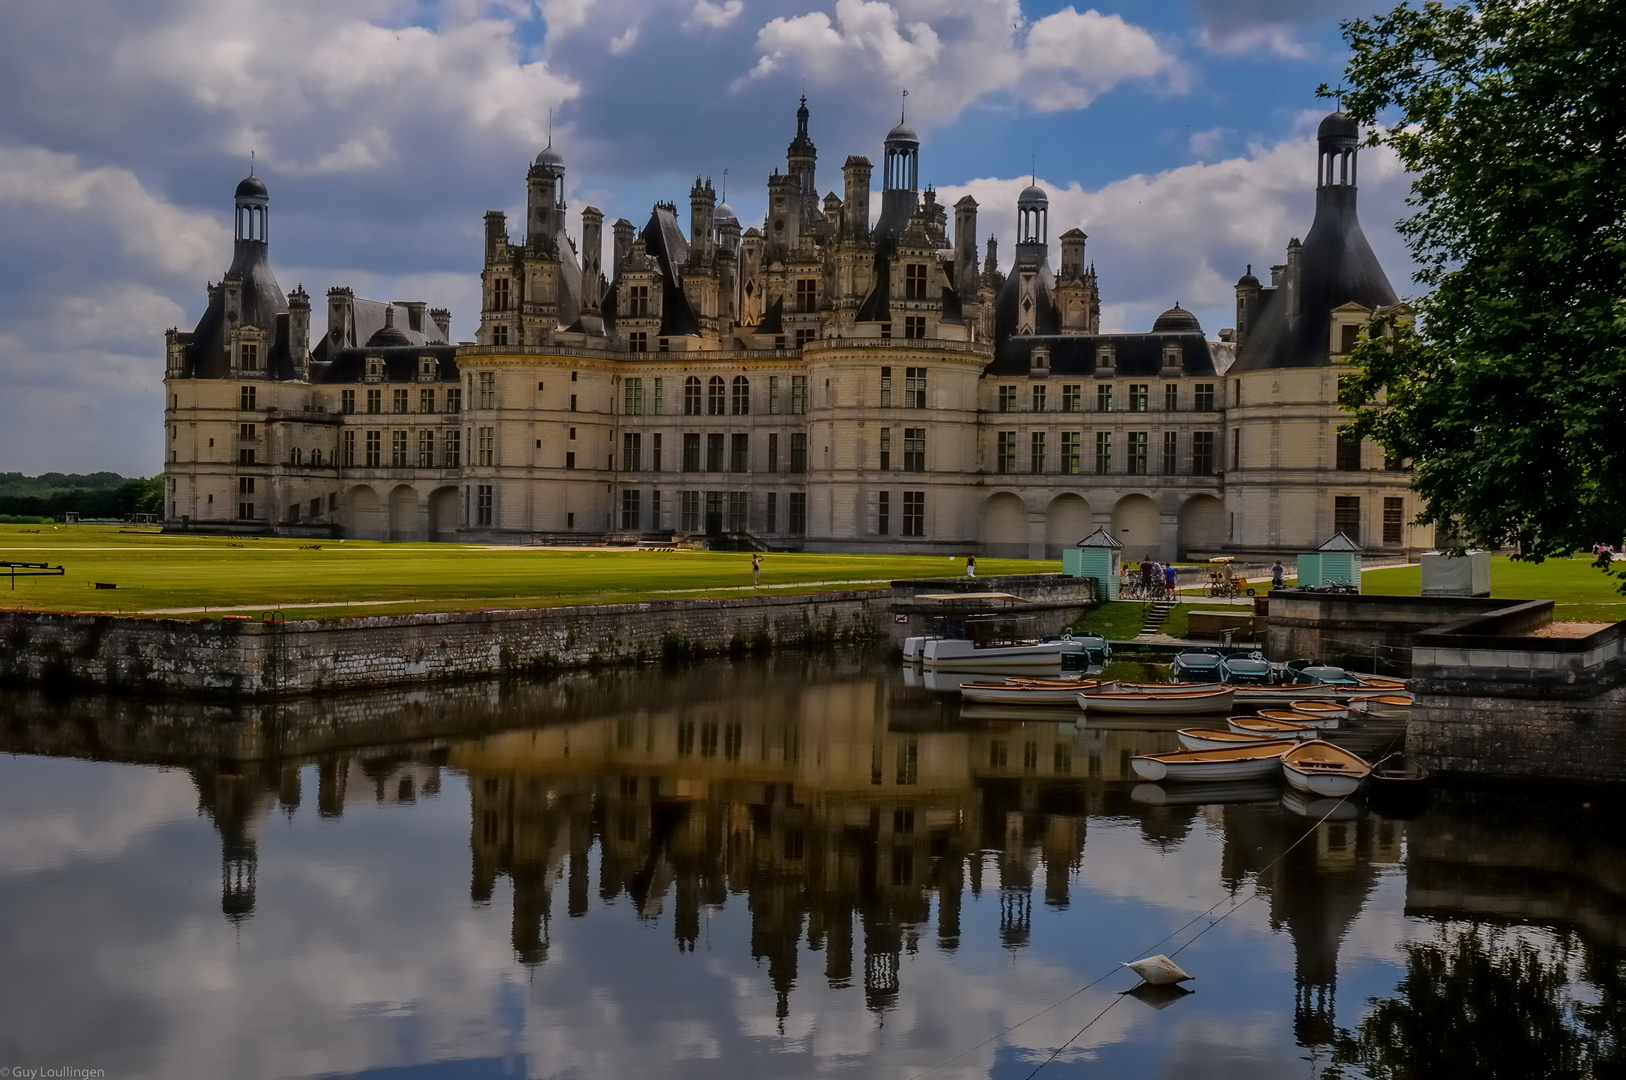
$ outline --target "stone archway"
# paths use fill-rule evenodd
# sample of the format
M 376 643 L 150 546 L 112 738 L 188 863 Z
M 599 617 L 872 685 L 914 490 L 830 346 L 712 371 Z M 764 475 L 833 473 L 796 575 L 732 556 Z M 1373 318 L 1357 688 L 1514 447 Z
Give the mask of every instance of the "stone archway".
M 449 542 L 456 540 L 456 532 L 459 526 L 459 494 L 457 488 L 448 486 L 437 489 L 431 493 L 428 502 L 428 533 L 430 541 Z
M 1082 496 L 1071 493 L 1064 493 L 1053 499 L 1049 505 L 1046 515 L 1045 557 L 1049 559 L 1060 559 L 1063 551 L 1075 545 L 1094 530 L 1089 505 Z
M 345 497 L 343 509 L 343 528 L 347 537 L 356 539 L 375 540 L 385 539 L 386 521 L 382 503 L 377 492 L 368 485 L 360 485 L 351 489 Z
M 982 505 L 979 516 L 979 550 L 983 555 L 1005 558 L 1026 558 L 1028 553 L 1026 508 L 1023 500 L 1013 493 L 1003 492 L 992 495 Z
M 1190 558 L 1194 552 L 1217 552 L 1225 541 L 1225 521 L 1223 505 L 1219 499 L 1210 495 L 1195 495 L 1187 500 L 1181 509 L 1179 517 L 1179 558 Z
M 1132 494 L 1120 499 L 1113 509 L 1111 533 L 1123 544 L 1123 557 L 1125 562 L 1139 562 L 1144 556 L 1159 557 L 1160 521 L 1158 510 L 1152 499 L 1144 495 Z
M 410 485 L 402 484 L 390 491 L 388 510 L 388 539 L 392 541 L 408 541 L 423 539 L 423 530 L 420 524 L 420 508 L 416 491 Z

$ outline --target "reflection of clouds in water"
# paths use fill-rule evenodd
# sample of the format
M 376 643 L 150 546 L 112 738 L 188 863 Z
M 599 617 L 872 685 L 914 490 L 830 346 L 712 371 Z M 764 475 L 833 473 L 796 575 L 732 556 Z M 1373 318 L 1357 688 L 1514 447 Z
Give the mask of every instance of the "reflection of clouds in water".
M 0 762 L 0 875 L 22 875 L 59 867 L 74 859 L 110 857 L 125 851 L 134 839 L 166 822 L 192 818 L 199 798 L 190 778 L 184 771 L 65 760 L 30 758 Z

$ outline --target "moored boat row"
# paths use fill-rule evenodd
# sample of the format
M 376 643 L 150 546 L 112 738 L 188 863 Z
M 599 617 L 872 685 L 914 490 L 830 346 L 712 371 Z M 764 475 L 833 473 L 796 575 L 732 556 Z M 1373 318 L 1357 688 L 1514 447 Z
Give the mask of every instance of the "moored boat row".
M 1163 754 L 1137 756 L 1131 760 L 1135 773 L 1143 780 L 1181 782 L 1227 782 L 1269 777 L 1280 773 L 1293 788 L 1321 797 L 1340 798 L 1353 794 L 1372 772 L 1372 767 L 1356 754 L 1321 739 L 1263 741 L 1250 739 L 1236 745 L 1189 749 Z M 1207 739 L 1218 742 L 1229 732 L 1200 732 L 1190 729 L 1180 732 L 1182 741 Z

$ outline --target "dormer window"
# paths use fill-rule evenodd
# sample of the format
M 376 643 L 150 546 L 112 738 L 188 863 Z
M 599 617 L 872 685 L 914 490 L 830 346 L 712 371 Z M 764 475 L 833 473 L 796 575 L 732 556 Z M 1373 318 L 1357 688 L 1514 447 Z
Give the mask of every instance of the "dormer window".
M 418 381 L 433 381 L 437 374 L 437 364 L 434 356 L 420 356 L 418 360 Z
M 1111 378 L 1116 374 L 1115 368 L 1116 356 L 1115 347 L 1111 345 L 1103 345 L 1098 348 L 1096 355 L 1096 368 L 1095 373 L 1097 377 Z
M 365 360 L 364 377 L 366 381 L 371 382 L 383 381 L 384 375 L 384 361 L 382 357 L 367 357 Z
M 1050 351 L 1048 346 L 1036 346 L 1030 353 L 1030 371 L 1035 374 L 1047 374 L 1050 367 Z
M 1162 357 L 1163 374 L 1172 375 L 1180 373 L 1183 367 L 1183 359 L 1181 347 L 1177 344 L 1169 343 L 1164 345 Z

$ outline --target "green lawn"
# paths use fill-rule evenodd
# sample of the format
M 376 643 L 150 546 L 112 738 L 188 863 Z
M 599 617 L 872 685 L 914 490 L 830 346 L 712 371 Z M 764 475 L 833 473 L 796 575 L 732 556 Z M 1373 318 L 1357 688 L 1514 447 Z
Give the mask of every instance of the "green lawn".
M 65 577 L 19 578 L 12 593 L 8 577 L 0 576 L 0 608 L 136 613 L 181 609 L 180 618 L 232 608 L 257 616 L 264 609 L 281 608 L 289 618 L 559 605 L 708 596 L 726 598 L 754 592 L 804 592 L 883 587 L 888 580 L 963 575 L 965 560 L 934 556 L 765 554 L 761 590 L 751 589 L 750 554 L 691 551 L 580 550 L 336 541 L 207 537 L 97 526 L 0 525 L 0 560 L 45 562 L 66 567 Z M 981 575 L 1059 572 L 1059 562 L 979 558 Z M 96 582 L 116 584 L 113 591 L 93 589 Z
M 1555 618 L 1564 621 L 1616 622 L 1626 618 L 1626 598 L 1618 590 L 1620 580 L 1592 566 L 1591 555 L 1551 559 L 1539 564 L 1518 562 L 1506 557 L 1493 557 L 1491 565 L 1492 597 L 1513 599 L 1555 599 Z M 1420 567 L 1414 565 L 1365 571 L 1361 577 L 1364 593 L 1395 595 L 1419 595 L 1421 591 Z M 1618 571 L 1626 571 L 1626 562 L 1613 564 Z

